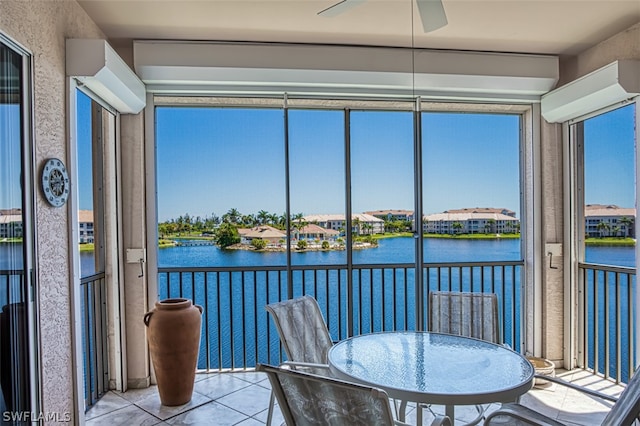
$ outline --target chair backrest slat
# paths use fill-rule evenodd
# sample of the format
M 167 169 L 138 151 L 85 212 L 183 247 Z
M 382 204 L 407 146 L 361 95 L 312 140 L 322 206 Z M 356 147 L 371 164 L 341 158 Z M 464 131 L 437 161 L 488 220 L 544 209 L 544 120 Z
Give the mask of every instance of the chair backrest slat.
M 309 296 L 302 297 L 266 305 L 266 310 L 270 313 L 275 324 L 281 341 L 289 361 L 314 363 L 319 364 L 328 364 L 328 352 L 333 343 L 316 299 Z
M 626 426 L 631 425 L 640 417 L 640 375 L 637 371 L 631 379 L 621 394 L 618 400 L 613 406 L 601 424 L 604 426 Z
M 429 306 L 430 312 L 429 331 L 452 334 L 481 339 L 494 343 L 502 343 L 499 328 L 497 295 L 492 293 L 446 292 L 429 292 Z
M 322 425 L 389 426 L 395 425 L 388 396 L 383 390 L 330 378 L 303 373 L 298 371 L 265 365 L 258 365 L 256 370 L 267 373 L 273 390 L 275 394 L 287 425 L 306 426 Z

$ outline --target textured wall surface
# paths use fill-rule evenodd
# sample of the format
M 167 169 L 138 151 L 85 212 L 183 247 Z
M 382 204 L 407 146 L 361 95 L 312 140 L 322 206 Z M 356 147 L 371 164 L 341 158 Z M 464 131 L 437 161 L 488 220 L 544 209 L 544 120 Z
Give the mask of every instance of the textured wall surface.
M 581 53 L 577 56 L 563 61 L 561 69 L 559 86 L 567 83 L 614 61 L 624 59 L 640 59 L 640 24 L 639 22 L 626 30 Z
M 33 54 L 34 82 L 34 109 L 36 170 L 40 170 L 42 161 L 52 156 L 67 160 L 67 135 L 65 61 L 65 39 L 74 37 L 95 38 L 104 36 L 75 1 L 12 1 L 0 0 L 0 31 L 29 50 Z M 43 198 L 38 195 L 36 204 L 37 250 L 39 322 L 43 411 L 48 412 L 73 412 L 72 348 L 70 298 L 69 212 L 67 207 L 55 209 L 48 206 Z
M 542 120 L 540 153 L 541 157 L 542 189 L 542 249 L 548 243 L 564 243 L 563 210 L 563 158 L 561 125 L 549 124 Z M 541 254 L 542 264 L 542 338 L 543 356 L 555 362 L 558 367 L 563 366 L 564 352 L 564 271 L 562 256 L 553 257 L 553 265 L 554 269 L 550 267 L 546 250 Z
M 145 181 L 144 120 L 143 113 L 136 116 L 126 115 L 121 116 L 121 145 L 122 149 L 121 162 L 122 181 L 128 183 L 122 187 L 123 243 L 124 248 L 146 248 L 146 225 Z M 127 385 L 131 388 L 139 388 L 149 386 L 150 377 L 148 348 L 146 342 L 146 330 L 142 320 L 147 308 L 147 288 L 146 281 L 149 274 L 145 272 L 145 277 L 139 277 L 140 269 L 139 264 L 124 264 L 126 329 L 127 341 Z

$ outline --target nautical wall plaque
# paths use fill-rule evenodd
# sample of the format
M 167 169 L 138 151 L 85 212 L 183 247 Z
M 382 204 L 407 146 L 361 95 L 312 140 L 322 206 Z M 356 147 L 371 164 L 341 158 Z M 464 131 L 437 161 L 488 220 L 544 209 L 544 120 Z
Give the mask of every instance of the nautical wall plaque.
M 65 166 L 63 162 L 56 158 L 50 158 L 45 163 L 42 172 L 42 178 L 41 183 L 44 196 L 51 205 L 55 207 L 60 207 L 64 205 L 68 198 L 69 194 L 69 188 L 70 184 L 68 174 Z

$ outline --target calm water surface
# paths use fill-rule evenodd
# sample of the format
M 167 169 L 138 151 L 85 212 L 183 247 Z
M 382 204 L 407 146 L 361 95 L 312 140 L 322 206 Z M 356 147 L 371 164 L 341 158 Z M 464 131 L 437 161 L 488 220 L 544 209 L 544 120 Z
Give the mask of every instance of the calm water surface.
M 214 246 L 199 246 L 195 247 L 172 247 L 159 250 L 159 267 L 217 266 L 244 266 L 286 265 L 286 253 L 260 253 L 242 250 L 222 250 Z M 520 241 L 508 239 L 500 240 L 472 240 L 426 239 L 424 261 L 429 262 L 455 262 L 480 261 L 520 260 Z M 410 263 L 414 261 L 415 245 L 413 238 L 391 238 L 380 240 L 379 247 L 354 251 L 353 257 L 354 263 L 363 264 L 394 263 Z M 586 261 L 592 263 L 632 267 L 635 265 L 635 249 L 631 247 L 602 247 L 588 246 L 586 252 Z M 329 251 L 317 252 L 292 253 L 292 263 L 296 265 L 317 265 L 346 264 L 346 251 Z M 16 267 L 12 262 L 21 261 L 22 244 L 17 243 L 0 244 L 0 270 Z M 82 265 L 82 276 L 93 274 L 93 252 L 84 252 L 80 254 Z

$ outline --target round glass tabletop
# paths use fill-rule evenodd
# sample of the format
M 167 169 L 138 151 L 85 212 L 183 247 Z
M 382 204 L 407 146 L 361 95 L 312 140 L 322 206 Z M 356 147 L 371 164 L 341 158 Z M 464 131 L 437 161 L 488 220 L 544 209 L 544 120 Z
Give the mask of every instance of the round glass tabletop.
M 333 346 L 329 353 L 330 368 L 337 377 L 370 385 L 386 390 L 391 397 L 426 403 L 464 405 L 513 400 L 528 391 L 533 385 L 534 369 L 525 357 L 505 347 L 480 340 L 451 335 L 425 332 L 386 332 L 357 336 L 340 342 Z

